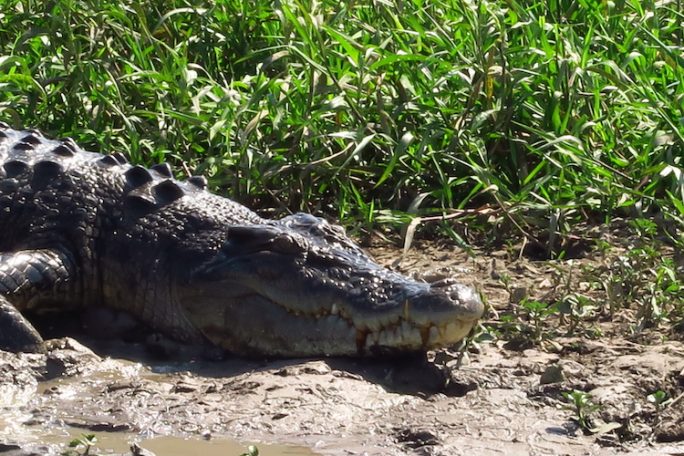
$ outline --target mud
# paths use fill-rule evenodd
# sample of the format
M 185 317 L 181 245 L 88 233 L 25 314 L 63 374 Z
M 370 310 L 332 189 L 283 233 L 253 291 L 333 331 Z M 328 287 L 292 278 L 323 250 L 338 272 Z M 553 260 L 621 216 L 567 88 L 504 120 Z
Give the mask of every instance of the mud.
M 463 355 L 449 351 L 431 353 L 425 358 L 363 361 L 350 359 L 261 361 L 234 359 L 219 361 L 156 361 L 138 344 L 65 338 L 52 341 L 47 354 L 12 354 L 0 352 L 0 454 L 59 454 L 74 436 L 93 433 L 99 438 L 96 454 L 131 454 L 128 448 L 133 442 L 159 455 L 212 453 L 213 449 L 237 456 L 254 442 L 263 455 L 397 455 L 658 454 L 684 454 L 684 345 L 664 329 L 652 329 L 635 338 L 626 318 L 597 319 L 591 329 L 602 337 L 590 337 L 577 331 L 532 344 L 481 336 Z M 546 296 L 557 291 L 559 285 L 584 288 L 581 275 L 569 271 L 606 260 L 599 255 L 559 262 L 533 262 L 502 251 L 471 257 L 456 247 L 425 244 L 414 247 L 401 261 L 402 270 L 412 272 L 445 268 L 450 274 L 481 289 L 492 308 L 484 327 L 501 329 L 501 317 L 524 296 Z M 589 432 L 581 430 L 574 410 L 563 394 L 575 390 L 589 393 L 596 409 L 587 409 Z M 397 263 L 398 250 L 375 247 L 372 251 L 383 264 Z M 658 406 L 647 397 L 658 390 L 668 393 L 670 405 Z M 558 279 L 573 276 L 572 284 Z

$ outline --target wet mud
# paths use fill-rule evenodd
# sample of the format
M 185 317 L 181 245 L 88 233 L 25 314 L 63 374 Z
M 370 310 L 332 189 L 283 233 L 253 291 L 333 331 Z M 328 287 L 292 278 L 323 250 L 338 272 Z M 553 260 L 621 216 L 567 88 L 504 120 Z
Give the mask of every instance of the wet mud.
M 176 361 L 154 359 L 141 344 L 112 341 L 105 343 L 84 337 L 54 339 L 45 354 L 13 354 L 0 352 L 0 455 L 60 454 L 70 440 L 82 434 L 95 434 L 99 441 L 90 454 L 133 454 L 129 448 L 134 442 L 150 454 L 241 454 L 249 444 L 256 444 L 262 455 L 405 455 L 650 454 L 684 454 L 684 344 L 663 330 L 653 329 L 637 341 L 619 321 L 596 321 L 602 337 L 567 334 L 542 343 L 514 344 L 497 340 L 472 344 L 464 355 L 449 351 L 430 353 L 427 357 L 365 360 L 347 359 Z M 578 267 L 578 262 L 601 262 L 598 257 L 552 263 L 510 258 L 505 252 L 471 257 L 456 247 L 427 244 L 415 246 L 399 264 L 407 272 L 445 268 L 454 277 L 477 286 L 484 293 L 492 309 L 484 324 L 497 326 L 499 313 L 515 304 L 514 294 L 541 295 L 549 292 L 559 271 Z M 587 409 L 591 432 L 582 429 L 565 394 L 574 390 L 589 393 L 596 408 Z M 398 250 L 375 247 L 372 253 L 384 264 L 397 263 Z M 663 407 L 648 399 L 656 391 L 665 391 L 672 400 Z M 515 287 L 502 287 L 501 274 L 507 274 Z

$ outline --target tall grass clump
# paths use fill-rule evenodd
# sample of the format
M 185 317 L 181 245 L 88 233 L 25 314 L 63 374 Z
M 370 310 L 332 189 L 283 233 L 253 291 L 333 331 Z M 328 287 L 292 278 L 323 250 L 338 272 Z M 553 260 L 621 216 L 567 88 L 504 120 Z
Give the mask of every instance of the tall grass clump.
M 566 234 L 580 221 L 604 222 L 617 215 L 648 216 L 663 221 L 674 238 L 684 224 L 684 16 L 681 1 L 595 0 L 327 1 L 218 0 L 214 1 L 68 0 L 39 1 L 0 0 L 0 119 L 17 126 L 35 126 L 55 135 L 71 136 L 94 150 L 121 150 L 137 162 L 173 161 L 189 171 L 206 173 L 215 188 L 241 201 L 282 211 L 300 209 L 367 222 L 406 223 L 415 217 L 468 221 L 504 234 L 512 228 L 530 237 L 542 232 Z

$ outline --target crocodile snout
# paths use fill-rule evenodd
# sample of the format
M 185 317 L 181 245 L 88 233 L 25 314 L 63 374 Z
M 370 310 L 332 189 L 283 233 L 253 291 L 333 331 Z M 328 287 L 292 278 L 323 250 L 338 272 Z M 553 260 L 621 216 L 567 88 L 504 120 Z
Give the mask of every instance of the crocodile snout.
M 444 291 L 446 296 L 458 310 L 459 316 L 458 318 L 464 320 L 476 320 L 480 318 L 484 312 L 484 306 L 477 291 L 472 287 L 459 283 L 455 283 L 448 286 Z

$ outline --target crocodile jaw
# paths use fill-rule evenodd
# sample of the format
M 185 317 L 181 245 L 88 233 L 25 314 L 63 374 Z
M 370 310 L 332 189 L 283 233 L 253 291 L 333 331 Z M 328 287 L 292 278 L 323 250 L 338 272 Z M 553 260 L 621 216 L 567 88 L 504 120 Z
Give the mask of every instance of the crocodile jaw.
M 462 291 L 469 300 L 462 306 L 454 306 L 449 313 L 443 310 L 430 316 L 420 311 L 419 302 L 406 301 L 395 309 L 370 320 L 359 314 L 353 316 L 341 310 L 343 306 L 338 303 L 321 303 L 316 309 L 329 308 L 330 312 L 307 313 L 300 310 L 295 310 L 242 286 L 231 284 L 230 293 L 197 292 L 197 288 L 179 298 L 189 320 L 214 344 L 234 354 L 250 356 L 260 355 L 297 357 L 318 356 L 370 356 L 391 353 L 399 354 L 421 352 L 440 347 L 451 346 L 462 340 L 471 330 L 484 309 L 478 296 L 469 287 L 463 287 Z

